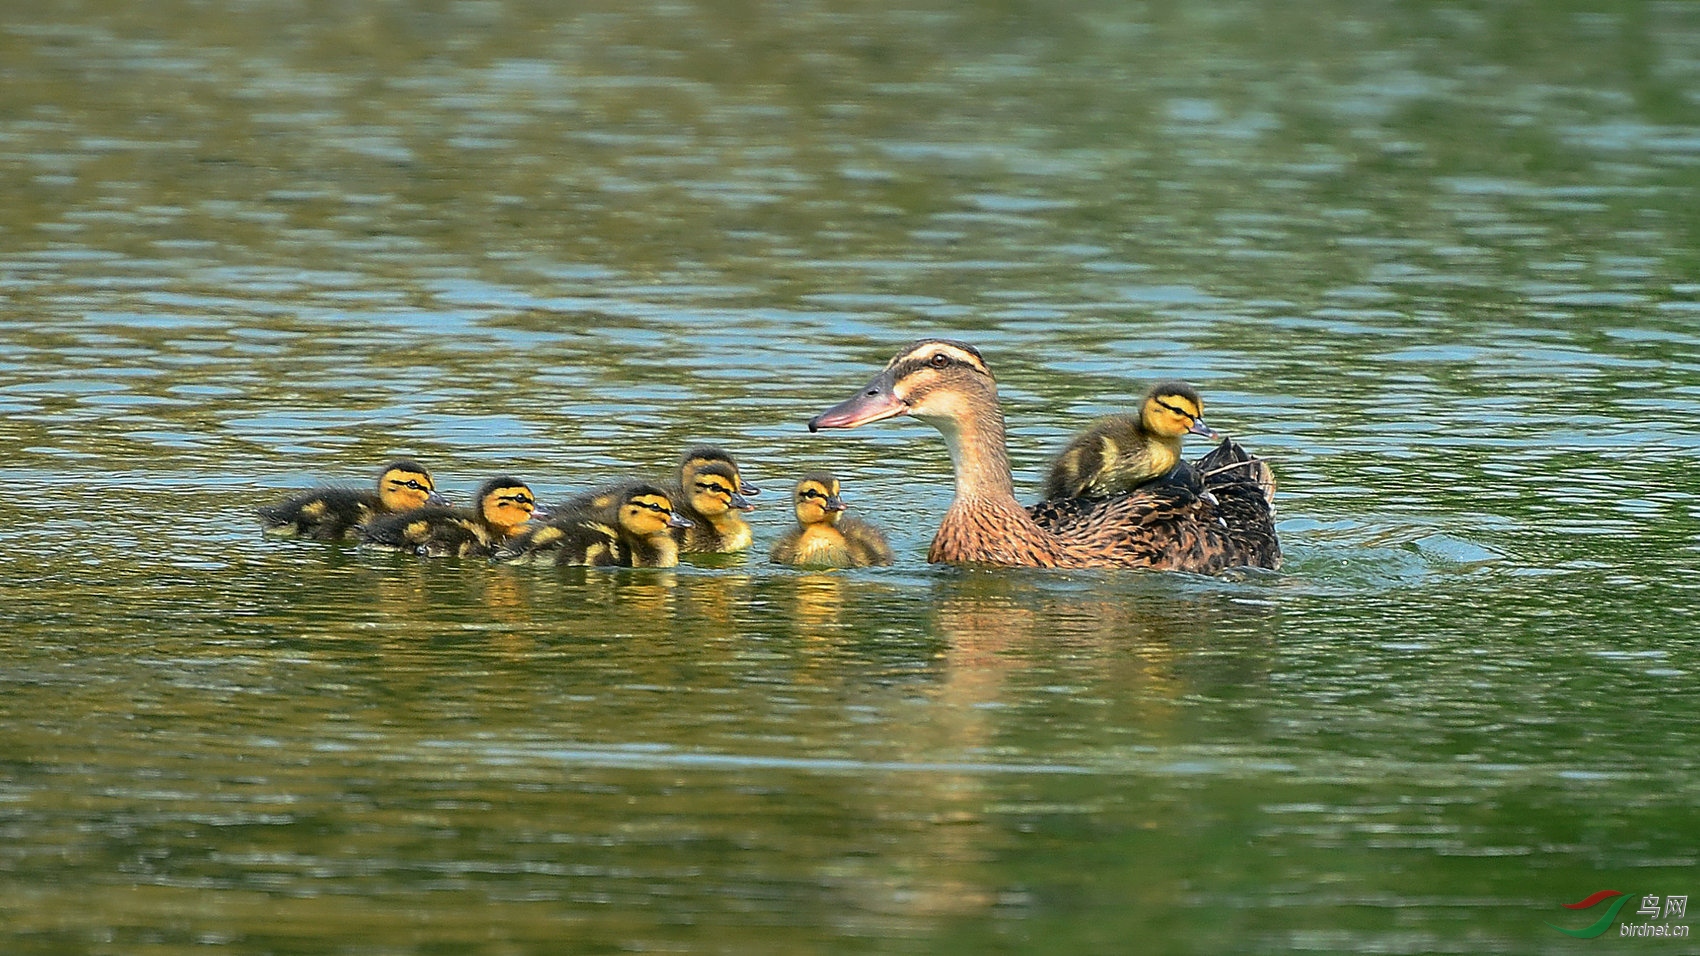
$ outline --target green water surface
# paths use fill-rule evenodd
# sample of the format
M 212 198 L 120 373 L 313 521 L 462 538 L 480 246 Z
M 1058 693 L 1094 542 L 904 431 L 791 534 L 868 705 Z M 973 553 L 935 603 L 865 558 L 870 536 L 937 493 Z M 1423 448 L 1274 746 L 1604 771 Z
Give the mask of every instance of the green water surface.
M 0 11 L 0 951 L 7 954 L 1026 953 L 1700 953 L 1693 939 L 1568 938 L 1605 910 L 1562 908 L 1602 889 L 1662 897 L 1700 892 L 1700 481 L 1700 5 L 1676 2 L 1021 2 L 749 2 L 19 0 Z M 908 339 L 938 333 L 974 342 L 1000 379 L 1019 487 L 1031 499 L 1050 454 L 1093 415 L 1122 408 L 1159 377 L 1196 383 L 1212 425 L 1274 461 L 1286 569 L 1212 579 L 1178 574 L 971 572 L 927 566 L 925 548 L 950 496 L 949 460 L 936 434 L 913 422 L 809 436 L 805 419 L 850 394 Z M 452 497 L 511 472 L 554 501 L 624 474 L 663 477 L 686 446 L 707 440 L 732 448 L 763 492 L 750 555 L 636 573 L 501 567 L 262 539 L 249 509 L 315 483 L 366 483 L 394 455 L 424 459 Z M 794 479 L 823 465 L 839 473 L 853 513 L 886 527 L 900 555 L 893 568 L 805 575 L 766 562 Z

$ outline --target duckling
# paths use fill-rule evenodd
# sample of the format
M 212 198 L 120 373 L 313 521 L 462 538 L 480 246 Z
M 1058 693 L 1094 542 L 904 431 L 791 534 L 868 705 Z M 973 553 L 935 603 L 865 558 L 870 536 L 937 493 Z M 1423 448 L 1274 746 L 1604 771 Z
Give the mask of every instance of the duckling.
M 378 517 L 360 527 L 361 544 L 366 547 L 406 551 L 425 556 L 488 556 L 511 537 L 519 527 L 535 517 L 547 517 L 537 507 L 530 489 L 525 483 L 504 475 L 484 483 L 477 492 L 475 510 L 434 507 Z
M 693 462 L 688 458 L 681 470 L 681 486 L 670 489 L 681 513 L 690 520 L 691 524 L 674 532 L 682 551 L 700 553 L 728 553 L 746 550 L 752 543 L 751 529 L 739 514 L 755 508 L 739 491 L 743 484 L 735 465 L 725 461 Z
M 749 526 L 736 512 L 748 512 L 756 507 L 744 496 L 760 494 L 760 489 L 743 480 L 737 465 L 730 454 L 714 446 L 698 446 L 687 451 L 680 461 L 678 482 L 665 487 L 677 510 L 693 524 L 675 528 L 674 535 L 682 551 L 694 553 L 728 553 L 748 549 L 753 539 Z M 615 504 L 629 486 L 613 485 L 577 496 L 563 506 L 562 511 L 603 511 Z
M 1074 439 L 1054 461 L 1045 486 L 1045 498 L 1096 498 L 1129 492 L 1143 483 L 1162 477 L 1181 462 L 1182 436 L 1191 434 L 1217 440 L 1220 436 L 1202 421 L 1202 401 L 1195 389 L 1185 383 L 1174 381 L 1157 384 L 1147 392 L 1138 415 L 1122 414 L 1100 419 Z
M 1228 440 L 1193 466 L 1204 493 L 1175 495 L 1162 485 L 1102 499 L 1062 498 L 1024 509 L 1015 497 L 996 382 L 979 351 L 964 342 L 924 338 L 899 351 L 880 374 L 851 397 L 809 420 L 809 430 L 853 427 L 905 415 L 936 427 L 949 445 L 955 476 L 955 495 L 932 542 L 928 561 L 1008 567 L 1077 568 L 1150 568 L 1212 573 L 1236 567 L 1280 568 L 1281 554 L 1273 518 L 1274 479 L 1267 465 Z
M 690 522 L 676 511 L 666 491 L 649 484 L 632 484 L 606 494 L 612 502 L 604 507 L 584 509 L 560 515 L 549 523 L 524 530 L 495 552 L 496 561 L 567 566 L 676 567 L 678 560 L 678 545 L 672 533 L 675 528 L 688 527 Z
M 447 506 L 447 501 L 436 493 L 431 475 L 423 466 L 411 459 L 397 459 L 383 469 L 373 491 L 336 487 L 324 487 L 296 496 L 276 505 L 256 509 L 267 534 L 329 541 L 345 538 L 355 527 L 382 515 L 401 513 L 428 506 Z
M 731 467 L 735 473 L 739 472 L 739 466 L 730 454 L 717 446 L 697 446 L 687 451 L 681 460 L 680 469 L 682 486 L 689 486 L 696 470 L 713 463 L 723 463 Z M 759 488 L 744 480 L 739 473 L 737 492 L 745 497 L 755 497 L 761 493 Z
M 808 567 L 842 568 L 892 564 L 893 553 L 882 532 L 875 526 L 843 515 L 846 508 L 840 493 L 840 482 L 830 473 L 818 472 L 806 476 L 796 485 L 793 498 L 798 525 L 786 533 L 771 549 L 771 559 L 774 563 Z

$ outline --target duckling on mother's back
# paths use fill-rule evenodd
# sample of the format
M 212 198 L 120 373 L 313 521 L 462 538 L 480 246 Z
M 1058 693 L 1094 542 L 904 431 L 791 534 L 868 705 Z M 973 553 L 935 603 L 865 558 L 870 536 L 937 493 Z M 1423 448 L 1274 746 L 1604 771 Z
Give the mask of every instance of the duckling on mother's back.
M 1045 486 L 1045 500 L 1082 497 L 1095 498 L 1130 492 L 1139 485 L 1165 475 L 1181 461 L 1181 438 L 1188 433 L 1214 439 L 1220 437 L 1202 421 L 1202 401 L 1195 389 L 1183 382 L 1164 382 L 1153 387 L 1146 394 L 1138 414 L 1120 414 L 1099 419 L 1069 443 L 1054 461 Z
M 356 527 L 380 515 L 400 513 L 432 505 L 447 505 L 447 501 L 436 494 L 432 477 L 424 467 L 412 459 L 397 459 L 382 469 L 374 490 L 362 490 L 342 487 L 323 487 L 298 495 L 276 505 L 255 509 L 267 534 L 329 541 L 343 539 Z

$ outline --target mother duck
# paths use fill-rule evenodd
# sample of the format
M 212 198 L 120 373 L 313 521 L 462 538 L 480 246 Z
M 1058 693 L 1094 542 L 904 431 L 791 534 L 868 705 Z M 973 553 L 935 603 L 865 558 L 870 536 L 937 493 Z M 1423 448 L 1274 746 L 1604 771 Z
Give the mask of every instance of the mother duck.
M 1227 439 L 1213 452 L 1162 481 L 1106 498 L 1055 498 L 1026 509 L 1015 498 L 995 380 L 976 348 L 950 339 L 923 339 L 898 352 L 879 375 L 855 395 L 810 420 L 809 429 L 851 428 L 904 414 L 938 428 L 947 442 L 955 471 L 955 495 L 929 550 L 929 562 L 1015 567 L 1078 568 L 1149 568 L 1211 573 L 1237 567 L 1279 568 L 1281 556 L 1274 525 L 1274 480 L 1266 464 Z

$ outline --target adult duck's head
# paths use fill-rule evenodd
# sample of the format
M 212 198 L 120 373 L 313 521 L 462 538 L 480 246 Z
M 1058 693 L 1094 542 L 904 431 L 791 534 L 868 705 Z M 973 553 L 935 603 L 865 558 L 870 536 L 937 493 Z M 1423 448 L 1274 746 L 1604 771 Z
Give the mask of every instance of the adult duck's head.
M 967 343 L 946 339 L 924 339 L 909 345 L 895 355 L 880 374 L 854 396 L 817 415 L 807 424 L 812 432 L 825 428 L 852 428 L 883 419 L 906 415 L 932 425 L 949 434 L 957 431 L 962 423 L 997 411 L 996 382 L 978 351 Z

